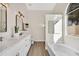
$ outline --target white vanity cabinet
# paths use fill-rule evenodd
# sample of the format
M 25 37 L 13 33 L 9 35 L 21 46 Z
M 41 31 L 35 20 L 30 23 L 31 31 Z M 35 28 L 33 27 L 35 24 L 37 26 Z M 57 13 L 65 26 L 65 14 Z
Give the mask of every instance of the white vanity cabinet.
M 26 41 L 22 44 L 22 48 L 20 48 L 19 52 L 18 50 L 19 54 L 19 56 L 23 56 L 27 55 L 31 45 L 31 39 L 27 39 L 29 40 L 24 40 Z M 18 53 L 17 53 L 17 54 L 18 54 Z
M 27 55 L 31 45 L 31 36 L 26 37 L 28 36 L 25 37 L 21 39 L 20 38 L 20 42 L 18 39 L 18 42 L 17 42 L 11 46 L 5 49 L 3 49 L 5 50 L 0 53 L 1 56 L 26 56 Z

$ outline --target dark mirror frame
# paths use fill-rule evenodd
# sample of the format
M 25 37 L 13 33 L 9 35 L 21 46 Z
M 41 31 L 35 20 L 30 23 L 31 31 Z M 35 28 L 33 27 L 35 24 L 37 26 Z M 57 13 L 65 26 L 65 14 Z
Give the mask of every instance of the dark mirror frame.
M 17 24 L 19 22 L 17 20 L 19 20 L 17 19 L 18 17 L 21 18 L 22 21 L 22 32 L 24 30 L 24 23 L 23 23 L 23 18 L 24 18 L 23 14 L 19 11 L 18 14 L 16 14 L 16 21 L 15 21 L 16 25 L 14 26 L 18 27 Z M 22 16 L 23 18 L 21 18 Z M 18 15 L 19 14 L 19 15 Z
M 5 25 L 6 23 L 5 27 L 5 31 L 2 32 L 7 32 L 7 6 L 5 4 L 1 3 L 0 3 L 2 6 L 6 8 L 5 13 Z

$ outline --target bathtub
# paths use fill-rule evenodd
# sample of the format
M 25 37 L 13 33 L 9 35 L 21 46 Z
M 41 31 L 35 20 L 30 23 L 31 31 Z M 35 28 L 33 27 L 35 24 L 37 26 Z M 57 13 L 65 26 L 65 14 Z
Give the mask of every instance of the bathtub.
M 47 47 L 47 49 L 49 53 L 50 56 L 79 56 L 79 51 L 76 50 L 72 48 L 65 44 L 61 43 L 51 44 L 49 43 Z

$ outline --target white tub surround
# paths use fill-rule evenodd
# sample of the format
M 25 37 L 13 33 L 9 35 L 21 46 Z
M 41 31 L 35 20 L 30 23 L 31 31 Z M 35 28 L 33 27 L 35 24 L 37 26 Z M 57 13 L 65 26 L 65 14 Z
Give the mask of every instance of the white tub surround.
M 49 42 L 48 47 L 48 51 L 51 56 L 79 56 L 79 51 L 65 44 L 61 43 L 51 44 Z
M 79 36 L 68 35 L 64 37 L 66 38 L 64 40 L 65 44 L 67 44 L 67 45 L 72 47 L 73 48 L 77 49 L 79 52 Z
M 49 53 L 50 56 L 79 56 L 79 45 L 78 47 L 79 43 L 79 37 L 77 36 L 67 35 L 69 36 L 65 36 L 64 43 L 62 42 L 62 38 L 56 41 L 57 42 L 52 42 L 53 38 L 52 40 L 47 42 L 47 49 Z
M 22 34 L 18 36 L 14 36 L 13 38 L 10 38 L 1 42 L 0 43 L 1 44 L 0 47 L 0 56 L 23 56 L 27 55 L 28 52 L 30 48 L 31 44 L 31 35 L 29 33 L 23 32 L 22 33 Z

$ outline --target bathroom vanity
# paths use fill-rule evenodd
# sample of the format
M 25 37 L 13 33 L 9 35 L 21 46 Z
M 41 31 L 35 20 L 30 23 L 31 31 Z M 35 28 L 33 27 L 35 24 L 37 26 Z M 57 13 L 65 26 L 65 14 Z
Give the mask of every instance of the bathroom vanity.
M 26 56 L 27 55 L 31 45 L 31 35 L 28 33 L 24 32 L 22 33 L 20 34 L 22 35 L 18 35 L 18 33 L 14 35 L 14 37 L 6 39 L 7 40 L 3 39 L 3 40 L 4 41 L 0 42 L 0 56 Z

